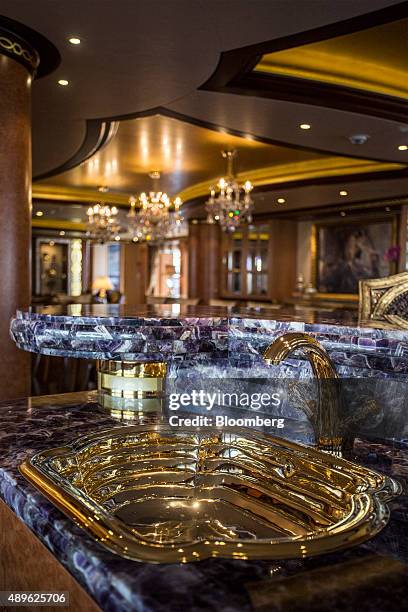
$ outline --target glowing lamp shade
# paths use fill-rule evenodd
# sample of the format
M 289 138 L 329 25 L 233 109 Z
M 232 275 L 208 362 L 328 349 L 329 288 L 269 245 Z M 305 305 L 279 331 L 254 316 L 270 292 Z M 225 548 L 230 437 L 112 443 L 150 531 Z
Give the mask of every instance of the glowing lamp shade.
M 113 285 L 111 281 L 108 276 L 99 276 L 94 279 L 92 286 L 93 291 L 103 292 L 102 293 L 113 289 Z

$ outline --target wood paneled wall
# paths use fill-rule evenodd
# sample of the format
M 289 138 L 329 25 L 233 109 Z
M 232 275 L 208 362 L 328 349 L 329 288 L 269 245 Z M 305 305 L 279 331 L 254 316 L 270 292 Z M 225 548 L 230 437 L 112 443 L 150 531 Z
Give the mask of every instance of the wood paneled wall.
M 121 244 L 121 291 L 125 296 L 125 303 L 132 306 L 146 303 L 146 294 L 148 283 L 148 244 L 138 244 L 130 243 L 130 244 Z
M 220 251 L 221 240 L 220 229 L 218 225 L 213 225 L 202 222 L 190 224 L 188 242 L 188 292 L 190 298 L 199 298 L 203 304 L 208 304 L 210 299 L 218 297 L 219 289 Z
M 297 222 L 292 220 L 277 219 L 270 221 L 270 268 L 269 284 L 270 286 L 270 298 L 278 300 L 283 300 L 291 296 L 295 288 L 297 267 Z
M 207 304 L 211 298 L 219 298 L 221 283 L 221 231 L 218 225 L 212 225 L 202 222 L 190 225 L 188 243 L 189 273 L 189 298 L 200 298 L 201 303 Z M 293 220 L 276 219 L 268 222 L 270 234 L 268 267 L 269 271 L 269 299 L 283 300 L 291 296 L 294 290 L 296 282 L 297 256 L 297 222 Z M 250 296 L 241 296 L 245 299 L 251 299 Z

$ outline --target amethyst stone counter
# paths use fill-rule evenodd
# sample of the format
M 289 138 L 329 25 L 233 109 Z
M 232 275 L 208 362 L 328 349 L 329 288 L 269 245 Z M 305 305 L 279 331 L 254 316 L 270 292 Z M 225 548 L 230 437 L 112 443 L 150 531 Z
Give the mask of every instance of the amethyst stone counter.
M 35 308 L 26 312 L 19 311 L 11 323 L 11 333 L 17 345 L 22 349 L 43 354 L 107 360 L 151 361 L 164 360 L 170 364 L 170 375 L 181 373 L 187 368 L 209 368 L 207 374 L 231 368 L 230 375 L 242 376 L 250 370 L 251 376 L 265 376 L 265 367 L 261 358 L 262 351 L 278 336 L 286 332 L 301 331 L 312 334 L 328 351 L 341 376 L 401 377 L 404 381 L 408 371 L 408 330 L 374 328 L 371 323 L 359 323 L 356 313 L 301 311 L 269 311 L 268 315 L 250 311 L 228 311 L 222 308 L 192 307 L 169 305 L 133 307 L 110 305 L 73 305 L 65 307 L 52 306 Z M 297 377 L 308 376 L 310 371 L 303 359 L 291 360 L 288 368 L 280 368 L 274 372 L 273 376 Z
M 395 612 L 401 610 L 408 595 L 408 487 L 408 440 L 383 440 L 356 439 L 351 455 L 356 461 L 394 477 L 403 485 L 404 494 L 392 503 L 390 523 L 377 537 L 361 546 L 343 552 L 300 561 L 230 561 L 214 559 L 185 565 L 153 565 L 124 560 L 108 552 L 77 527 L 30 485 L 19 473 L 18 466 L 26 457 L 44 449 L 65 444 L 82 435 L 122 425 L 101 412 L 93 401 L 92 394 L 78 394 L 74 396 L 59 396 L 0 403 L 0 497 L 34 533 L 96 601 L 102 610 L 110 612 L 175 612 L 180 610 L 242 612 L 257 610 L 303 612 L 325 612 L 329 610 L 347 612 Z M 305 435 L 301 424 L 294 423 L 285 428 L 285 436 L 302 441 Z M 143 421 L 156 418 L 144 416 Z

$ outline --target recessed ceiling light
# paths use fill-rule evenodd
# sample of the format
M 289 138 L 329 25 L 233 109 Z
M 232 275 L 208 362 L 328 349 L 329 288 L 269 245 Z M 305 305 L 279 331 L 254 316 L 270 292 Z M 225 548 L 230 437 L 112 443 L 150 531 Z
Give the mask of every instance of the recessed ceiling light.
M 347 196 L 348 194 L 349 193 L 345 190 L 341 190 L 339 193 L 340 196 Z
M 306 123 L 303 123 L 299 125 L 300 129 L 305 130 L 309 130 L 311 127 L 311 125 Z
M 340 216 L 345 217 L 346 215 L 347 214 L 343 211 L 341 211 L 340 214 Z
M 69 81 L 65 79 L 59 79 L 58 82 L 59 85 L 62 86 L 67 86 L 69 85 Z
M 398 150 L 403 151 L 408 150 L 408 145 L 399 145 L 398 148 Z
M 120 236 L 116 235 L 118 236 L 115 236 L 114 240 L 116 241 L 120 241 L 121 240 Z
M 75 45 L 79 45 L 81 43 L 81 39 L 80 38 L 76 36 L 73 36 L 68 39 L 68 40 L 70 44 Z
M 36 216 L 40 217 L 43 216 L 43 211 L 40 210 L 36 212 Z
M 50 245 L 51 247 L 55 245 L 55 242 L 51 240 L 49 243 L 49 247 Z
M 64 236 L 65 235 L 65 231 L 61 230 L 59 233 L 60 236 Z
M 390 212 L 390 210 L 391 210 L 389 206 L 386 206 L 385 209 L 386 212 Z
M 278 198 L 277 201 L 279 204 L 282 204 L 286 202 L 287 201 L 283 198 Z

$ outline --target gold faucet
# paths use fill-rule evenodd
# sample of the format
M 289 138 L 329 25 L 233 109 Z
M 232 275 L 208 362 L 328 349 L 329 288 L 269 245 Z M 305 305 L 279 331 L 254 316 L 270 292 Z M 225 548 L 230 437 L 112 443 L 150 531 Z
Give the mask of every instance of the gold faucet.
M 268 365 L 278 365 L 292 353 L 300 349 L 306 354 L 310 362 L 318 387 L 318 398 L 313 411 L 303 408 L 311 420 L 315 433 L 318 448 L 336 455 L 341 455 L 344 442 L 343 438 L 339 434 L 340 400 L 339 377 L 327 352 L 318 341 L 306 333 L 295 332 L 284 334 L 271 343 L 262 355 Z

